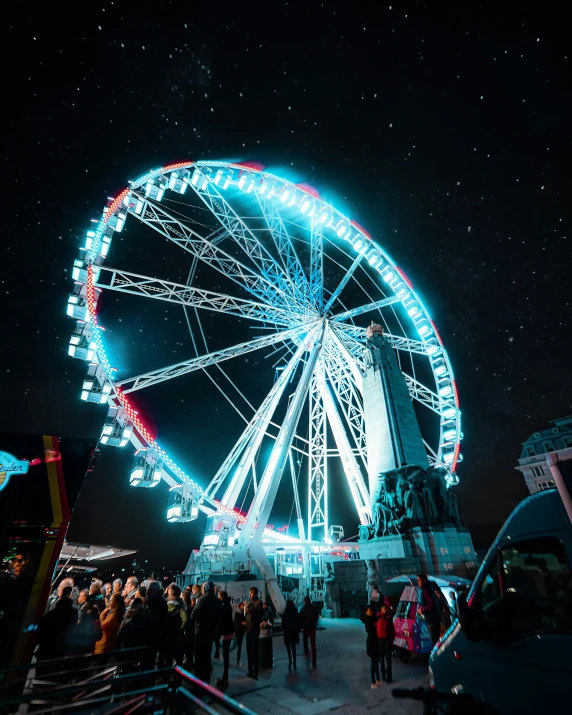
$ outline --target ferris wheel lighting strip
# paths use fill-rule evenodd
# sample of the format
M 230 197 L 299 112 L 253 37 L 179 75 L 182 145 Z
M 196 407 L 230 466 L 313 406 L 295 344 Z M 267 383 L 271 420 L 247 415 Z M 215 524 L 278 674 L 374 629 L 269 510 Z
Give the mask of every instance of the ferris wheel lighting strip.
M 411 282 L 400 268 L 374 242 L 370 234 L 357 221 L 348 219 L 337 211 L 332 214 L 324 207 L 319 194 L 314 188 L 304 184 L 295 184 L 270 174 L 263 175 L 259 184 L 254 181 L 253 174 L 261 174 L 263 166 L 255 163 L 230 164 L 225 162 L 208 162 L 210 167 L 193 162 L 179 162 L 148 172 L 134 181 L 129 182 L 131 188 L 124 189 L 105 207 L 101 221 L 92 220 L 98 227 L 86 233 L 85 251 L 87 306 L 85 320 L 89 320 L 92 327 L 91 349 L 94 349 L 114 392 L 115 397 L 124 408 L 141 436 L 149 447 L 161 455 L 164 463 L 173 473 L 186 483 L 193 485 L 202 496 L 205 491 L 180 468 L 155 441 L 151 433 L 138 416 L 126 395 L 114 385 L 114 372 L 107 357 L 100 331 L 104 328 L 97 323 L 97 299 L 95 293 L 95 283 L 99 270 L 98 265 L 108 252 L 112 236 L 105 231 L 107 225 L 115 231 L 122 231 L 125 216 L 115 217 L 115 214 L 123 204 L 128 205 L 130 189 L 146 185 L 146 195 L 161 201 L 165 187 L 183 194 L 189 181 L 197 181 L 202 176 L 205 187 L 209 181 L 226 190 L 233 181 L 233 168 L 240 171 L 237 183 L 239 189 L 248 194 L 255 189 L 261 195 L 278 195 L 282 203 L 291 207 L 296 203 L 302 215 L 311 216 L 321 210 L 320 221 L 325 228 L 333 228 L 339 238 L 348 241 L 358 253 L 373 248 L 367 259 L 369 263 L 390 286 L 407 310 L 407 305 L 416 307 L 411 317 L 422 339 L 427 341 L 427 354 L 431 359 L 442 355 L 448 368 L 450 391 L 443 385 L 441 397 L 449 397 L 452 394 L 454 398 L 454 405 L 446 406 L 441 413 L 444 420 L 455 419 L 456 435 L 460 437 L 460 409 L 456 381 L 439 332 L 417 295 L 421 311 L 415 301 L 409 301 L 409 292 L 384 263 L 385 259 L 400 276 L 409 289 L 414 290 Z M 452 460 L 444 453 L 443 460 L 448 463 L 452 474 L 461 458 L 459 438 L 456 442 Z M 74 277 L 83 277 L 77 261 L 74 263 Z M 143 202 L 139 200 L 135 210 L 136 213 L 142 213 Z M 352 239 L 350 225 L 359 231 Z M 112 388 L 107 383 L 103 387 L 108 395 Z M 220 507 L 237 517 L 236 511 Z M 340 219 L 334 228 L 335 216 Z M 435 336 L 439 345 L 435 345 L 432 341 Z M 149 184 L 154 188 L 147 194 Z M 212 166 L 218 167 L 213 175 Z M 444 374 L 441 369 L 437 378 Z M 165 173 L 172 172 L 168 179 Z M 433 333 L 427 324 L 427 320 L 433 330 Z M 447 431 L 448 438 L 452 430 Z

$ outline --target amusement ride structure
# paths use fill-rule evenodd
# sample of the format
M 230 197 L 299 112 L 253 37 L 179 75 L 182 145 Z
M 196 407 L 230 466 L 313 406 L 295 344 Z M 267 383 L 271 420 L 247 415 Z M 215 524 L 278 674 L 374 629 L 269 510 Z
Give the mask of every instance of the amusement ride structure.
M 359 524 L 371 524 L 373 494 L 380 471 L 409 463 L 442 468 L 448 487 L 455 485 L 461 435 L 459 402 L 451 364 L 435 325 L 407 277 L 382 248 L 359 224 L 337 211 L 312 188 L 271 174 L 256 164 L 199 161 L 171 165 L 149 172 L 108 202 L 102 216 L 88 231 L 73 268 L 74 287 L 66 311 L 76 322 L 68 353 L 88 363 L 80 399 L 108 406 L 100 445 L 124 447 L 131 443 L 136 449 L 130 480 L 131 486 L 153 488 L 163 479 L 170 487 L 167 520 L 188 523 L 203 513 L 208 516 L 201 548 L 192 555 L 187 571 L 195 578 L 215 575 L 264 579 L 277 608 L 283 603 L 283 578 L 298 579 L 300 590 L 324 576 L 324 557 L 345 554 L 358 546 L 343 542 L 343 528 L 330 523 L 331 499 L 352 503 Z M 217 387 L 243 418 L 246 426 L 208 484 L 196 484 L 157 442 L 131 402 L 131 393 L 172 380 L 204 380 L 215 365 L 227 380 Z M 120 374 L 111 364 L 101 319 L 111 292 L 164 303 L 185 311 L 195 356 L 139 374 Z M 157 234 L 178 247 L 185 278 L 164 276 L 154 260 L 144 275 L 115 266 L 112 239 L 123 230 L 125 243 L 157 240 Z M 253 406 L 221 364 L 259 350 L 271 358 L 259 378 L 267 381 L 268 395 Z M 203 327 L 216 313 L 229 323 L 239 321 L 246 340 L 209 351 Z M 271 515 L 279 487 L 291 478 L 298 533 L 271 528 Z M 395 426 L 401 391 L 407 398 L 407 412 L 417 450 L 413 458 L 406 456 L 407 444 Z M 392 364 L 377 388 L 370 369 L 375 360 Z M 330 484 L 332 460 L 337 460 L 348 486 Z M 251 416 L 242 415 L 243 399 L 251 406 Z M 217 424 L 204 405 L 205 418 Z M 194 328 L 187 316 L 193 310 Z

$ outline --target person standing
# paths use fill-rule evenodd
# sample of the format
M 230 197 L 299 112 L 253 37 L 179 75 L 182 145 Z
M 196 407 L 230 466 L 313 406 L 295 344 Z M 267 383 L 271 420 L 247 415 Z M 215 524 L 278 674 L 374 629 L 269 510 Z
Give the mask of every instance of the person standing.
M 95 643 L 95 654 L 100 655 L 108 653 L 114 650 L 118 632 L 122 622 L 125 610 L 123 599 L 120 593 L 116 593 L 111 596 L 108 608 L 102 611 L 100 619 L 102 634 L 101 638 Z
M 393 621 L 393 610 L 388 599 L 386 597 L 380 609 L 376 623 L 376 631 L 379 642 L 379 654 L 381 666 L 381 682 L 389 684 L 392 682 L 392 656 L 391 654 L 393 643 L 395 639 L 395 631 Z
M 214 585 L 210 580 L 203 584 L 203 594 L 197 601 L 193 610 L 192 617 L 195 629 L 195 640 L 194 644 L 195 666 L 194 672 L 196 677 L 208 684 L 211 676 L 211 654 L 214 639 L 219 627 L 221 602 L 214 594 Z
M 141 647 L 145 645 L 145 623 L 142 611 L 143 607 L 143 601 L 139 598 L 134 598 L 124 618 L 117 637 L 116 645 L 121 648 L 130 648 Z
M 94 654 L 96 642 L 100 640 L 102 635 L 99 610 L 94 606 L 85 608 L 81 614 L 81 617 L 71 634 L 72 642 L 72 651 L 76 654 Z
M 308 595 L 304 599 L 304 605 L 301 610 L 301 614 L 305 645 L 309 639 L 311 650 L 312 666 L 316 668 L 316 632 L 319 616 L 318 611 Z M 306 651 L 305 655 L 308 655 L 307 649 Z
M 153 581 L 149 584 L 146 594 L 146 598 L 142 612 L 145 626 L 145 644 L 147 648 L 147 652 L 144 657 L 143 662 L 145 670 L 154 668 L 158 652 L 162 647 L 168 616 L 168 607 L 166 601 L 162 598 L 160 583 Z M 140 586 L 139 592 L 144 587 Z
M 38 646 L 37 656 L 39 660 L 62 657 L 66 655 L 71 648 L 70 637 L 77 623 L 77 611 L 74 607 L 71 597 L 72 587 L 68 585 L 60 589 L 57 601 L 52 609 L 46 613 L 40 622 L 36 634 L 36 642 Z
M 138 587 L 138 580 L 136 576 L 129 576 L 124 587 L 123 592 L 124 601 L 127 607 L 131 605 L 132 601 L 136 598 Z
M 379 664 L 380 647 L 376 627 L 376 618 L 372 608 L 369 604 L 361 618 L 364 624 L 366 632 L 366 652 L 370 660 L 371 689 L 377 688 L 381 683 Z
M 232 610 L 231 602 L 226 591 L 220 590 L 218 596 L 221 603 L 220 636 L 222 643 L 223 671 L 223 675 L 221 679 L 217 680 L 217 685 L 224 687 L 228 686 L 229 659 L 230 648 L 235 632 L 235 628 Z
M 235 640 L 237 647 L 237 668 L 243 665 L 240 659 L 241 657 L 243 639 L 245 634 L 245 617 L 246 601 L 239 604 L 234 615 L 235 636 Z
M 246 644 L 248 667 L 248 676 L 258 680 L 259 660 L 259 648 L 260 626 L 262 619 L 263 610 L 262 603 L 258 595 L 258 590 L 255 586 L 250 589 L 250 600 L 246 607 L 245 621 L 246 635 Z
M 296 672 L 296 646 L 299 641 L 300 621 L 300 616 L 292 599 L 288 599 L 282 617 L 282 622 L 283 636 L 289 660 L 289 667 L 293 667 Z
M 439 603 L 434 591 L 425 573 L 421 573 L 417 575 L 417 580 L 420 591 L 420 597 L 419 599 L 420 605 L 417 610 L 418 614 L 424 616 L 431 641 L 435 645 L 439 639 L 440 635 L 441 617 L 441 611 Z
M 172 582 L 167 589 L 167 598 L 168 616 L 166 624 L 165 636 L 163 642 L 162 652 L 160 656 L 161 667 L 170 667 L 175 659 L 176 665 L 182 665 L 183 660 L 185 643 L 184 638 L 184 633 L 187 626 L 187 616 L 181 596 L 181 590 L 179 586 Z

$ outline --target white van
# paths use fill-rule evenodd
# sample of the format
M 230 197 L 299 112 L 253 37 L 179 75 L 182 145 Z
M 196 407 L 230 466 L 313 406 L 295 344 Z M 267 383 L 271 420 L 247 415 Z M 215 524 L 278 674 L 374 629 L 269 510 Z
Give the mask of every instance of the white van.
M 558 492 L 551 490 L 532 495 L 519 505 L 505 523 L 482 564 L 467 597 L 458 598 L 458 619 L 430 653 L 430 685 L 438 690 L 468 693 L 488 707 L 487 712 L 522 715 L 555 712 L 572 712 L 572 578 L 570 565 L 572 556 L 572 527 Z

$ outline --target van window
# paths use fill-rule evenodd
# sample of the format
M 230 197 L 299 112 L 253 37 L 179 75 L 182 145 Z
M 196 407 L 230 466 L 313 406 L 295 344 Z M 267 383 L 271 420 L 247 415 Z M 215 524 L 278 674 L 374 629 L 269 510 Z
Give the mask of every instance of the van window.
M 540 538 L 517 543 L 500 551 L 502 565 L 504 585 L 503 593 L 504 615 L 510 619 L 510 631 L 516 638 L 539 633 L 572 633 L 572 579 L 563 544 L 555 538 Z

